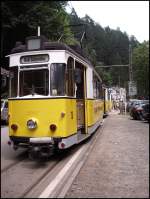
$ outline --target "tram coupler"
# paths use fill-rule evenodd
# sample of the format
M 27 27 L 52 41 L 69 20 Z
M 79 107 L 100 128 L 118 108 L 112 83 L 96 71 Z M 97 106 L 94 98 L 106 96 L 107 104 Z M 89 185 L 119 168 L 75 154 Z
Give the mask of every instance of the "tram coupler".
M 44 146 L 38 145 L 40 146 L 36 145 L 33 145 L 29 147 L 29 157 L 32 159 L 34 159 L 46 158 L 51 157 L 49 156 L 53 155 L 53 147 L 49 145 Z

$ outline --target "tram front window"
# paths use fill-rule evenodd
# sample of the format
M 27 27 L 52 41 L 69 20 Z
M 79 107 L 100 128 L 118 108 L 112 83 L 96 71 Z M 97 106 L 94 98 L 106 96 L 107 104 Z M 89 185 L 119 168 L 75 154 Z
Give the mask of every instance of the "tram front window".
M 51 95 L 54 96 L 64 96 L 65 94 L 65 75 L 66 65 L 61 63 L 53 63 L 51 66 L 50 77 L 51 75 Z
M 49 77 L 49 73 L 48 69 L 43 69 L 41 70 L 37 70 L 21 71 L 20 74 L 20 96 L 32 95 L 36 95 L 35 94 L 47 96 L 48 95 L 49 81 L 48 82 Z

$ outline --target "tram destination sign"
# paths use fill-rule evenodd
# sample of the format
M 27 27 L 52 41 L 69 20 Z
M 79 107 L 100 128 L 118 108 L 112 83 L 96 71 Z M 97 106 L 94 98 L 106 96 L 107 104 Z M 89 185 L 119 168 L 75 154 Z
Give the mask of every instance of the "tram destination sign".
M 129 88 L 128 86 L 129 90 L 129 96 L 132 96 L 137 95 L 137 89 L 136 82 L 132 81 L 129 81 L 128 84 Z

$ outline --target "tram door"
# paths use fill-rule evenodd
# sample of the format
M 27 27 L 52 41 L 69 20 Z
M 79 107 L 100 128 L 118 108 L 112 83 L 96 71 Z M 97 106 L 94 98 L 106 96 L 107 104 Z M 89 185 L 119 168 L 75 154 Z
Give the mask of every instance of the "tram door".
M 75 75 L 76 89 L 77 109 L 77 127 L 79 131 L 80 129 L 82 134 L 86 133 L 87 129 L 86 131 L 86 122 L 85 115 L 86 117 L 85 112 L 86 111 L 85 108 L 86 103 L 85 100 L 86 91 L 85 88 L 86 88 L 85 83 L 86 82 L 85 79 L 85 67 L 79 63 L 77 62 L 76 61 L 75 68 Z

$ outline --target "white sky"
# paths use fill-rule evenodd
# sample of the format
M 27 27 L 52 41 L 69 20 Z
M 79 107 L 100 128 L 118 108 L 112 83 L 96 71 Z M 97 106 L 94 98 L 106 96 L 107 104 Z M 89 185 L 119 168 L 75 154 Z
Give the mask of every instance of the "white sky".
M 145 40 L 149 40 L 149 1 L 71 1 L 70 0 L 69 5 L 66 9 L 69 14 L 70 12 L 70 7 L 74 7 L 75 10 L 77 14 L 80 18 L 85 16 L 85 14 L 86 14 L 96 22 L 100 24 L 103 28 L 107 26 L 108 26 L 112 29 L 116 29 L 118 26 L 122 32 L 126 32 L 129 36 L 134 35 L 139 42 L 143 42 Z

